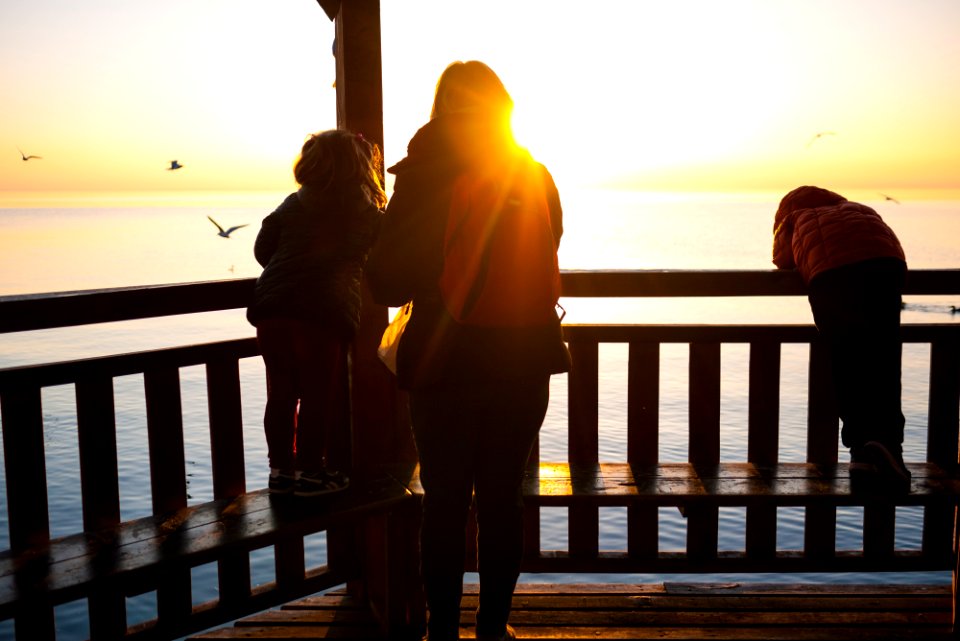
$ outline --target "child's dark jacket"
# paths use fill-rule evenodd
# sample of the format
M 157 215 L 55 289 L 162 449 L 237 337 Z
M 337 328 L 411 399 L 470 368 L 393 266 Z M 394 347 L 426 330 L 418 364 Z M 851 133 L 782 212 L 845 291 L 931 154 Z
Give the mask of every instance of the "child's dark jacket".
M 264 219 L 254 247 L 255 258 L 265 268 L 256 283 L 253 303 L 247 309 L 247 318 L 254 325 L 267 318 L 293 318 L 316 324 L 338 332 L 347 340 L 355 334 L 360 322 L 362 274 L 369 250 L 375 240 L 381 213 L 360 191 L 351 195 L 333 194 L 306 186 L 288 196 L 278 208 Z

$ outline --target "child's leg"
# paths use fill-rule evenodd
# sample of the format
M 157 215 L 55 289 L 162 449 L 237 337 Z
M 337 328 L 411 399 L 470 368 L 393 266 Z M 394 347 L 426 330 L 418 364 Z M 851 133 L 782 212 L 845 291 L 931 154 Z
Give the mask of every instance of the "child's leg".
M 257 339 L 265 365 L 267 382 L 267 399 L 264 417 L 264 426 L 270 467 L 276 469 L 287 475 L 292 475 L 295 469 L 294 452 L 294 438 L 297 419 L 297 407 L 298 401 L 295 350 L 288 321 L 272 320 L 262 323 L 257 330 Z
M 345 446 L 349 435 L 346 360 L 346 343 L 338 334 L 319 328 L 304 327 L 304 331 L 298 337 L 297 360 L 300 403 L 297 437 L 296 469 L 305 472 L 320 472 L 324 467 L 325 458 L 331 456 L 331 446 Z M 346 461 L 328 461 L 332 466 L 341 467 Z

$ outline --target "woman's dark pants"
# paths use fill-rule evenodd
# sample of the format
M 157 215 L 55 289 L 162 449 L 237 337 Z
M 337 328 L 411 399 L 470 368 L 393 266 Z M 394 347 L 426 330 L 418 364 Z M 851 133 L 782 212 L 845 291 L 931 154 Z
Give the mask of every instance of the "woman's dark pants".
M 420 461 L 420 478 L 424 491 L 421 536 L 421 571 L 429 612 L 428 630 L 431 641 L 458 639 L 465 552 L 465 532 L 469 509 L 475 495 L 478 523 L 478 566 L 480 582 L 480 603 L 477 613 L 477 634 L 502 635 L 510 613 L 512 595 L 518 578 L 523 551 L 522 482 L 525 466 L 546 412 L 549 395 L 549 376 L 534 379 L 439 385 L 410 392 L 411 419 Z

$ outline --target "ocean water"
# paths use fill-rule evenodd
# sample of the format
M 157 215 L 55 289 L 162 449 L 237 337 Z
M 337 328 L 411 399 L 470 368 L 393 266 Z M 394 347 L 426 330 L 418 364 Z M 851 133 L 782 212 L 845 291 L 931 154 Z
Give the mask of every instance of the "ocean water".
M 260 273 L 251 251 L 261 219 L 279 203 L 285 194 L 124 195 L 95 200 L 32 202 L 0 210 L 0 295 L 254 277 Z M 586 190 L 563 194 L 566 226 L 559 257 L 563 269 L 770 269 L 771 227 L 778 196 L 769 194 L 661 194 Z M 254 335 L 241 310 L 179 317 L 0 335 L 0 367 L 56 361 Z M 568 323 L 812 322 L 805 298 L 737 299 L 565 299 Z M 60 386 L 43 390 L 44 426 L 52 536 L 81 531 L 75 404 L 72 387 Z M 899 206 L 867 193 L 861 200 L 875 207 L 898 233 L 912 268 L 960 268 L 960 200 L 905 200 Z M 150 514 L 142 376 L 127 376 L 115 381 L 117 423 L 126 426 L 118 436 L 122 519 Z M 660 460 L 686 461 L 687 380 L 686 345 L 663 345 L 661 355 Z M 203 367 L 181 370 L 189 495 L 192 504 L 212 499 Z M 600 460 L 626 460 L 626 345 L 600 346 Z M 747 346 L 727 345 L 722 350 L 721 459 L 746 460 Z M 784 345 L 781 378 L 781 461 L 804 460 L 807 348 Z M 266 390 L 262 362 L 256 358 L 241 361 L 247 487 L 264 487 L 268 471 L 261 422 Z M 906 457 L 921 456 L 925 442 L 926 390 L 929 350 L 920 344 L 904 346 L 903 402 L 907 423 Z M 566 376 L 553 379 L 551 405 L 541 433 L 541 460 L 563 460 L 566 456 Z M 942 297 L 907 297 L 902 322 L 960 322 L 960 315 L 950 312 L 960 301 Z M 601 509 L 600 549 L 626 548 L 626 510 Z M 744 549 L 745 510 L 720 509 L 721 550 Z M 566 514 L 564 509 L 545 509 L 542 514 L 542 544 L 545 549 L 566 549 Z M 808 575 L 807 580 L 864 582 L 875 581 L 948 582 L 949 572 L 919 575 Z M 781 509 L 778 522 L 778 548 L 802 548 L 803 510 Z M 660 549 L 680 549 L 685 545 L 686 523 L 676 510 L 663 509 L 660 515 Z M 64 639 L 86 638 L 86 618 L 83 602 L 59 607 L 56 617 Z M 862 510 L 850 508 L 838 512 L 838 547 L 857 547 L 862 540 Z M 920 548 L 920 512 L 916 508 L 897 509 L 897 545 Z M 647 575 L 524 575 L 524 581 L 661 581 L 667 577 Z M 211 566 L 194 570 L 194 601 L 202 602 L 216 595 L 216 568 Z M 273 580 L 273 553 L 266 549 L 251 556 L 255 585 Z M 153 617 L 156 599 L 150 594 L 129 600 L 130 623 Z M 0 477 L 0 550 L 8 546 L 5 479 Z M 322 563 L 327 551 L 322 533 L 306 543 L 311 562 Z M 245 225 L 226 240 L 218 236 L 208 214 L 224 226 Z M 750 580 L 785 580 L 781 575 L 752 575 Z M 702 580 L 744 579 L 711 574 Z M 0 639 L 12 628 L 0 622 Z

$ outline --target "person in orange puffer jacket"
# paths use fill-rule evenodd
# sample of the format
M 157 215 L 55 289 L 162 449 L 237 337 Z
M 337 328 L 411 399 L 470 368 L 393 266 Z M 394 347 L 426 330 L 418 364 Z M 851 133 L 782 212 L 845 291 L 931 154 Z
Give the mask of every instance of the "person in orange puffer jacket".
M 843 424 L 841 434 L 842 444 L 851 450 L 850 475 L 856 487 L 883 487 L 898 491 L 909 491 L 912 476 L 901 458 L 905 422 L 901 407 L 901 350 L 900 327 L 901 294 L 906 274 L 906 258 L 897 236 L 873 209 L 820 187 L 802 186 L 788 193 L 780 202 L 774 222 L 773 263 L 780 269 L 797 269 L 808 287 L 808 296 L 817 330 L 829 347 L 838 411 Z

